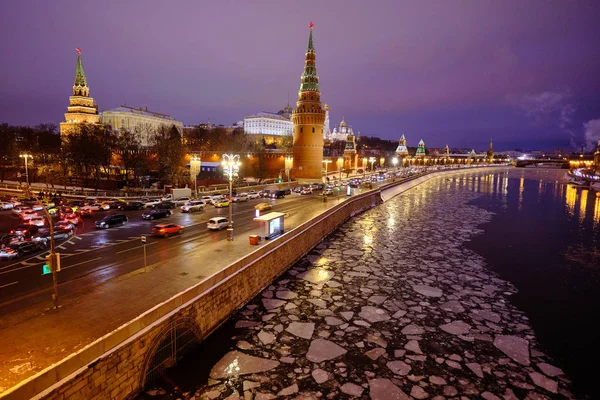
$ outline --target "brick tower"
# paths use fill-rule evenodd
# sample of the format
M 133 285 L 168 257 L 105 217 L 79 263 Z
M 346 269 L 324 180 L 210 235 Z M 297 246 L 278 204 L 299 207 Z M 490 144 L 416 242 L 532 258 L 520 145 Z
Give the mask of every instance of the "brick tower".
M 292 114 L 293 126 L 293 177 L 305 182 L 312 182 L 321 181 L 322 173 L 324 125 L 326 113 L 321 104 L 318 77 L 316 69 L 316 54 L 313 44 L 312 32 L 314 27 L 311 21 L 308 46 L 305 56 L 305 65 L 301 80 L 296 107 Z
M 93 98 L 89 96 L 89 90 L 81 59 L 81 50 L 77 48 L 78 53 L 75 78 L 73 88 L 73 95 L 69 97 L 69 104 L 67 113 L 65 113 L 65 121 L 60 123 L 60 131 L 61 135 L 66 135 L 71 133 L 76 130 L 78 125 L 82 123 L 88 123 L 95 124 L 100 122 L 100 116 L 98 113 L 98 107 L 95 103 Z

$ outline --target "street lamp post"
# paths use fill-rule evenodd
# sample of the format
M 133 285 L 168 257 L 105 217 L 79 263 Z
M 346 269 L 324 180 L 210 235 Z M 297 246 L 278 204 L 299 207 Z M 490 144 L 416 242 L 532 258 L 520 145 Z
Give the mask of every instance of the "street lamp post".
M 369 157 L 368 161 L 371 163 L 371 174 L 373 171 L 373 165 L 376 160 L 376 158 L 374 157 Z
M 325 163 L 325 177 L 323 181 L 325 182 L 323 183 L 327 183 L 327 168 L 328 164 L 332 162 L 330 159 L 326 159 L 322 161 L 324 162 L 322 163 Z
M 396 175 L 397 171 L 397 166 L 399 161 L 397 156 L 392 158 L 392 163 L 394 167 L 394 182 L 395 180 Z
M 197 182 L 197 176 L 200 171 L 201 163 L 200 157 L 196 155 L 192 155 L 190 161 L 190 172 L 193 177 L 194 181 L 195 189 L 195 195 L 197 199 L 198 197 Z
M 232 199 L 232 189 L 233 179 L 238 176 L 240 163 L 240 156 L 231 154 L 223 154 L 223 158 L 222 165 L 224 169 L 224 172 L 228 179 L 229 183 L 229 215 L 228 236 L 228 241 L 233 241 L 233 232 L 232 209 L 233 202 Z
M 340 179 L 341 182 L 342 180 L 342 170 L 344 161 L 343 158 L 339 157 L 337 160 L 337 165 L 339 173 Z
M 293 162 L 293 157 L 286 157 L 284 161 L 285 163 L 285 172 L 287 176 L 288 180 L 288 189 L 291 189 L 290 180 L 290 172 L 292 168 Z
M 28 158 L 33 158 L 33 156 L 29 154 L 25 153 L 26 154 L 20 154 L 19 157 L 25 159 L 25 168 L 26 182 L 27 192 L 29 192 L 29 185 L 28 166 Z

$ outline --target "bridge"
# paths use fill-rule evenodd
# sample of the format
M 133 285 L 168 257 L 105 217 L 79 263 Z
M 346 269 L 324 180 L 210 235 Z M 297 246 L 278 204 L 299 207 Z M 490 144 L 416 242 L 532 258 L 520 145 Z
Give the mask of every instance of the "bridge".
M 524 167 L 532 165 L 538 166 L 548 165 L 555 166 L 553 167 L 559 166 L 564 169 L 569 169 L 570 165 L 568 160 L 558 159 L 518 159 L 513 163 L 517 167 Z

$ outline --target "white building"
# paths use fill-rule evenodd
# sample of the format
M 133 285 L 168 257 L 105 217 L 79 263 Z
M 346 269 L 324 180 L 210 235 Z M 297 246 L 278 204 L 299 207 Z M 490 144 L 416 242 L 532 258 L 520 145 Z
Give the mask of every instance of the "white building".
M 137 135 L 142 146 L 147 147 L 152 145 L 152 135 L 162 126 L 169 128 L 174 124 L 181 133 L 183 130 L 183 123 L 166 114 L 149 111 L 147 109 L 128 107 L 130 106 L 122 106 L 101 112 L 101 123 L 111 125 L 113 129 L 118 130 L 123 128 Z
M 292 110 L 288 103 L 288 106 L 277 113 L 271 113 L 265 112 L 259 113 L 245 117 L 243 122 L 244 132 L 247 134 L 258 134 L 276 136 L 293 136 L 293 123 L 290 117 Z
M 334 128 L 333 133 L 332 131 L 328 138 L 330 141 L 341 140 L 346 141 L 348 136 L 350 135 L 354 135 L 352 128 L 353 127 L 348 127 L 344 119 L 345 118 L 343 118 L 339 126 L 339 127 Z

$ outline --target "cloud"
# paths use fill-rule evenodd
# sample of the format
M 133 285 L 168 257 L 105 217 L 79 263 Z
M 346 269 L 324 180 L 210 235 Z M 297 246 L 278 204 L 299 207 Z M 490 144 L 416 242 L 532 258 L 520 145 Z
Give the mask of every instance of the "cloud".
M 591 150 L 595 149 L 600 139 L 600 119 L 595 119 L 587 122 L 583 124 L 584 130 L 584 136 L 586 149 Z
M 553 125 L 558 126 L 561 131 L 568 134 L 571 147 L 578 147 L 578 143 L 575 132 L 573 128 L 573 117 L 576 110 L 575 106 L 571 101 L 571 90 L 563 90 L 561 91 L 546 91 L 537 93 L 520 95 L 512 95 L 507 98 L 509 102 L 519 108 L 534 125 Z

